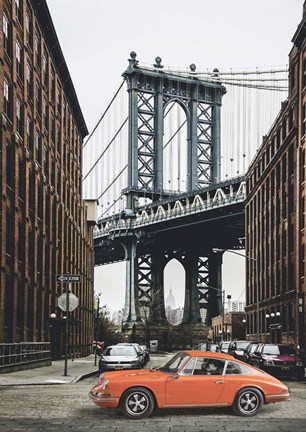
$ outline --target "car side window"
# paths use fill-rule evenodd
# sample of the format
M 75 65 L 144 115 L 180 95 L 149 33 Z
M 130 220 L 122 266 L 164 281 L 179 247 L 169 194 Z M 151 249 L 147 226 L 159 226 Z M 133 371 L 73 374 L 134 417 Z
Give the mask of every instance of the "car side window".
M 239 365 L 233 362 L 228 362 L 225 373 L 227 375 L 237 374 L 241 374 L 242 373 Z
M 196 364 L 194 370 L 194 375 L 222 375 L 223 373 L 225 362 L 222 360 L 212 358 L 208 358 L 202 357 L 201 358 L 197 358 Z

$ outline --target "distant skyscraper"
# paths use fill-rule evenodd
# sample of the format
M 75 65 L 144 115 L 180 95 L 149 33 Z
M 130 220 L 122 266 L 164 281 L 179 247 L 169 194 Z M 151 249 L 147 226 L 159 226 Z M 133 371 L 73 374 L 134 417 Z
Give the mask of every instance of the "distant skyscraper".
M 170 292 L 166 300 L 166 310 L 167 308 L 174 309 L 176 308 L 175 299 L 175 298 L 172 293 L 172 289 L 170 287 Z

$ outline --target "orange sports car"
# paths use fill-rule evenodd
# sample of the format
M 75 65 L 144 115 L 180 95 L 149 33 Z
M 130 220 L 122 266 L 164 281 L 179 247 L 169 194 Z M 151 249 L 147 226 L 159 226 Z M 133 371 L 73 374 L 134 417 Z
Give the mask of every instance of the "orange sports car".
M 265 403 L 271 403 L 289 400 L 290 394 L 288 387 L 274 377 L 258 369 L 244 363 L 226 354 L 213 352 L 191 351 L 182 351 L 174 355 L 167 363 L 155 369 L 145 369 L 129 371 L 118 370 L 103 374 L 99 383 L 91 389 L 89 395 L 96 405 L 103 407 L 120 408 L 125 416 L 134 419 L 140 419 L 149 416 L 155 407 L 162 408 L 205 407 L 232 407 L 235 413 L 242 416 L 253 416 L 257 414 Z

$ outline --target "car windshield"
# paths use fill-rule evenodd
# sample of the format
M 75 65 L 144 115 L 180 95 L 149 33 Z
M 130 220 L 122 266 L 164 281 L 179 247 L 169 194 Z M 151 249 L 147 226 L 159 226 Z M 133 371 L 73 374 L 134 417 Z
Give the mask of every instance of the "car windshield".
M 171 374 L 176 373 L 184 366 L 189 359 L 190 358 L 186 353 L 182 352 L 178 353 L 167 362 L 163 365 L 158 368 L 158 370 L 167 373 Z
M 268 345 L 267 345 L 266 345 L 263 350 L 263 354 L 270 355 L 296 355 L 296 353 L 293 347 L 289 346 Z
M 136 352 L 134 347 L 132 346 L 116 346 L 112 347 L 108 347 L 103 353 L 104 356 L 136 356 Z
M 221 345 L 222 348 L 225 348 L 229 346 L 230 344 L 230 342 L 222 342 Z
M 247 341 L 244 342 L 237 342 L 237 347 L 238 351 L 240 349 L 244 349 L 251 343 Z
M 252 344 L 249 348 L 249 353 L 253 353 L 256 349 L 257 348 L 257 344 Z

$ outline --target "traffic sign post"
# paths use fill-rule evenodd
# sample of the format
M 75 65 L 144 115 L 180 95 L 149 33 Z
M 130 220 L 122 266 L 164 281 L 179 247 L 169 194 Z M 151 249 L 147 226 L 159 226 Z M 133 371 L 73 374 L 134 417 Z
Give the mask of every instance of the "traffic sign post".
M 65 359 L 64 372 L 64 376 L 67 376 L 67 369 L 68 369 L 67 365 L 69 346 L 69 313 L 71 312 L 78 306 L 79 302 L 78 298 L 71 292 L 70 285 L 71 282 L 80 282 L 80 275 L 61 274 L 56 276 L 56 281 L 62 283 L 67 283 L 68 285 L 65 293 L 62 294 L 58 299 L 58 305 L 62 310 L 66 312 L 65 338 Z

